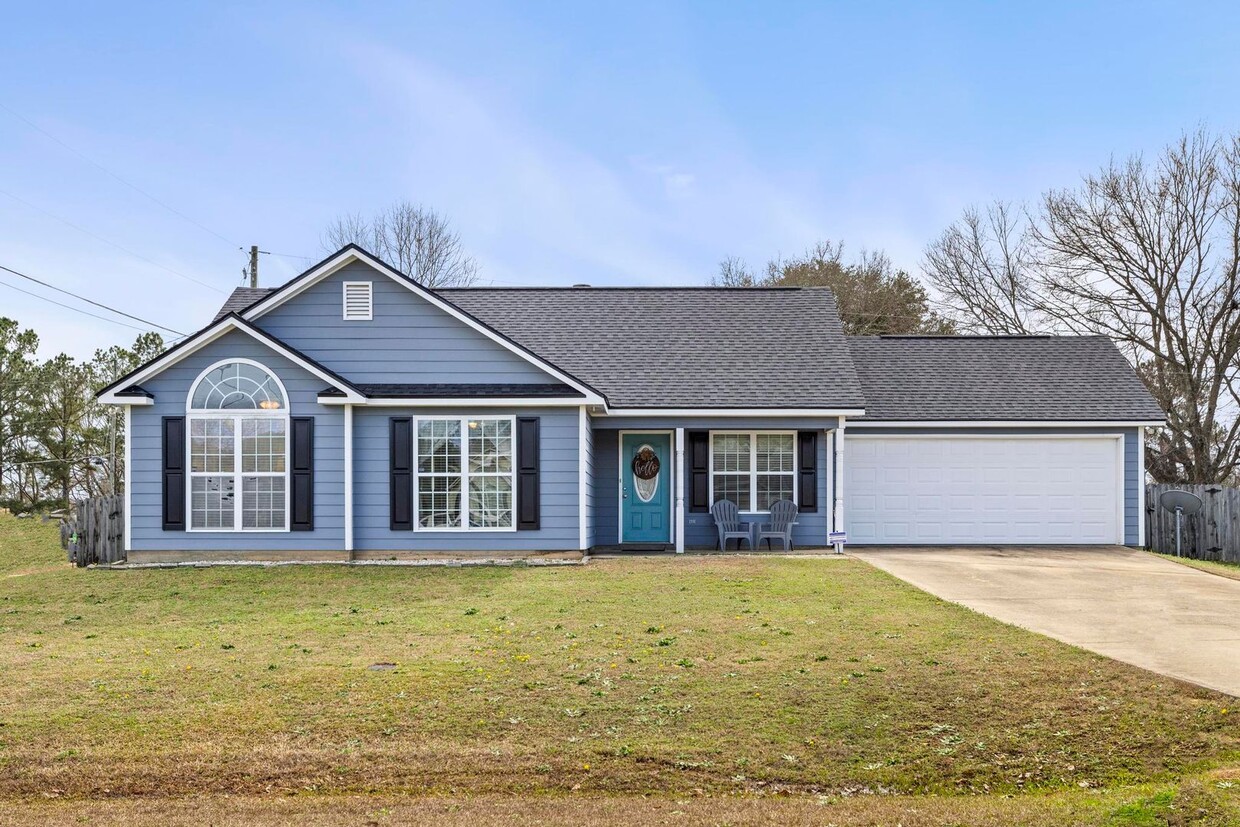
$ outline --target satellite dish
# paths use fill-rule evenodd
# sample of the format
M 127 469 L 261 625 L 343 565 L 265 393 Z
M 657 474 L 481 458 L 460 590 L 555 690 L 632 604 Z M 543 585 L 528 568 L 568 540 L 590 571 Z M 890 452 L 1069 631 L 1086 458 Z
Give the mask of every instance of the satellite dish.
M 1159 503 L 1166 510 L 1175 514 L 1176 520 L 1176 549 L 1177 557 L 1182 556 L 1181 550 L 1182 523 L 1185 516 L 1192 516 L 1199 512 L 1203 504 L 1201 498 L 1190 492 L 1182 490 L 1169 490 L 1162 493 L 1159 497 Z
M 1202 499 L 1190 492 L 1181 490 L 1169 490 L 1162 493 L 1159 497 L 1160 506 L 1172 513 L 1179 511 L 1186 516 L 1193 516 L 1202 508 Z

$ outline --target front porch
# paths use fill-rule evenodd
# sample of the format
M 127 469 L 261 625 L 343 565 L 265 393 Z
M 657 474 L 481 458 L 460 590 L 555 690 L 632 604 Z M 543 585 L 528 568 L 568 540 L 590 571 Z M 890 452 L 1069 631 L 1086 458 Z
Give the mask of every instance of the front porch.
M 711 503 L 726 498 L 738 504 L 741 521 L 750 524 L 770 521 L 769 503 L 781 498 L 795 502 L 799 510 L 793 526 L 793 546 L 798 550 L 834 553 L 827 536 L 843 524 L 843 419 L 839 417 L 782 416 L 756 413 L 747 417 L 613 416 L 590 418 L 587 506 L 587 546 L 593 554 L 736 553 L 735 548 L 719 551 L 716 524 L 710 512 Z M 659 466 L 654 485 L 638 476 L 650 475 L 652 463 Z M 745 547 L 751 553 L 771 553 Z

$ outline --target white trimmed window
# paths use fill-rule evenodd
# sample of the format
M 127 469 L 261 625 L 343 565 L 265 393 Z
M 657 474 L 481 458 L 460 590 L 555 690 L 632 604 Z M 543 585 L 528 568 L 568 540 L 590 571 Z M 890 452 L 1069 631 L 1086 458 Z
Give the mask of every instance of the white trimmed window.
M 343 320 L 350 321 L 373 320 L 373 282 L 343 282 Z
M 288 404 L 285 390 L 274 374 L 258 363 L 247 360 L 230 360 L 214 364 L 200 375 L 191 389 L 187 409 L 188 429 L 190 531 L 288 531 Z
M 796 460 L 796 438 L 794 432 L 712 432 L 710 461 L 711 503 L 726 499 L 735 502 L 741 512 L 765 512 L 770 510 L 771 504 L 780 499 L 795 500 Z
M 416 421 L 417 437 L 415 447 L 417 528 L 421 530 L 511 530 L 515 528 L 515 505 L 514 418 L 450 418 L 420 419 Z

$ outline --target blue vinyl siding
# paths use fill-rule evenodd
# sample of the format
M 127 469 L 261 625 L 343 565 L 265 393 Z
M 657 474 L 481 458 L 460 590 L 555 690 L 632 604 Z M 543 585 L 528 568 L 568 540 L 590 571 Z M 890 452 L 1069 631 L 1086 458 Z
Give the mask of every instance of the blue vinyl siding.
M 235 551 L 256 550 L 334 550 L 343 548 L 343 410 L 318 405 L 314 399 L 326 383 L 245 334 L 234 330 L 143 383 L 143 388 L 155 395 L 153 406 L 133 406 L 131 413 L 131 548 L 135 550 Z M 291 416 L 315 416 L 315 460 L 314 530 L 309 532 L 213 532 L 163 531 L 162 527 L 162 458 L 161 425 L 163 416 L 185 416 L 188 391 L 201 372 L 215 362 L 230 358 L 249 358 L 264 365 L 279 377 L 289 395 Z
M 540 453 L 541 511 L 539 531 L 391 531 L 389 517 L 389 419 L 394 416 L 422 417 L 475 415 L 479 417 L 507 415 L 514 411 L 490 409 L 470 411 L 465 409 L 438 412 L 432 409 L 356 408 L 354 416 L 354 548 L 359 551 L 482 552 L 575 550 L 579 548 L 578 408 L 520 409 L 518 415 L 540 417 Z
M 818 506 L 817 511 L 801 513 L 794 528 L 794 543 L 801 548 L 825 546 L 831 511 L 827 497 L 829 472 L 828 431 L 838 425 L 834 418 L 701 418 L 644 418 L 594 420 L 595 545 L 614 546 L 620 543 L 619 430 L 659 430 L 683 427 L 687 430 L 814 430 L 818 432 L 818 472 L 817 476 Z M 714 548 L 717 537 L 710 513 L 689 511 L 687 501 L 685 507 L 685 548 Z M 743 515 L 747 521 L 767 520 L 766 514 Z M 687 461 L 681 473 L 685 475 L 686 498 L 689 490 Z
M 558 381 L 539 368 L 421 298 L 413 292 L 362 262 L 354 262 L 260 317 L 253 322 L 282 341 L 356 383 L 542 383 Z M 342 282 L 367 280 L 373 284 L 373 321 L 344 321 L 342 317 Z
M 1030 428 L 954 428 L 948 429 L 922 428 L 895 428 L 867 429 L 862 422 L 849 422 L 845 438 L 845 463 L 848 463 L 847 440 L 849 436 L 869 434 L 897 434 L 920 435 L 949 434 L 959 436 L 971 434 L 1000 434 L 1021 435 L 1036 434 L 1059 435 L 1124 435 L 1124 536 L 1126 545 L 1135 546 L 1139 544 L 1139 509 L 1142 505 L 1143 486 L 1138 478 L 1139 470 L 1138 452 L 1140 448 L 1138 430 L 1134 427 Z

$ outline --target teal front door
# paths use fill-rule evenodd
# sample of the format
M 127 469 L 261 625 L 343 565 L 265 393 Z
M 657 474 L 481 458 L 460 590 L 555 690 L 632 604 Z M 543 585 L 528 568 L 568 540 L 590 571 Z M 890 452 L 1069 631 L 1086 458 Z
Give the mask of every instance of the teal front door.
M 671 483 L 674 478 L 670 448 L 670 435 L 665 433 L 624 433 L 621 438 L 621 507 L 622 543 L 671 543 Z

